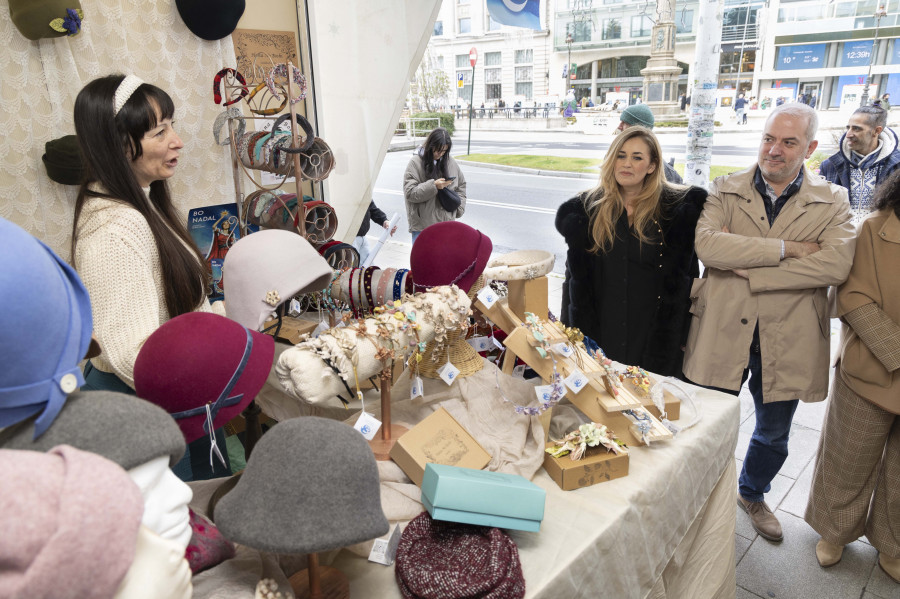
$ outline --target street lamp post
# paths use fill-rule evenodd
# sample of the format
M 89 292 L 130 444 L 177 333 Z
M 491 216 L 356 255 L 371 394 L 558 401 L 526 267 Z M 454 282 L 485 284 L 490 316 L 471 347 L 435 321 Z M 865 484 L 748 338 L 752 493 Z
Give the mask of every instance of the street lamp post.
M 564 93 L 567 93 L 570 86 L 570 81 L 572 78 L 572 74 L 569 70 L 571 69 L 571 46 L 574 40 L 571 33 L 567 33 L 565 41 L 568 47 L 568 59 L 566 72 L 567 74 L 567 78 L 566 83 L 564 89 Z
M 861 99 L 860 107 L 868 105 L 869 95 L 869 90 L 871 79 L 872 69 L 877 48 L 878 33 L 881 19 L 887 15 L 884 5 L 881 5 L 876 11 L 874 15 L 876 19 L 876 27 L 873 42 L 873 47 L 870 56 L 868 70 L 864 88 Z

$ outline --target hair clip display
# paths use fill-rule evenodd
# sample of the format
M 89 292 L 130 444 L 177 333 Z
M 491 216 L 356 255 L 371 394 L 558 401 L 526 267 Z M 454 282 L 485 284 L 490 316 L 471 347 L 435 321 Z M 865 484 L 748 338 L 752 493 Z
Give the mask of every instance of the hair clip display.
M 213 86 L 214 104 L 222 104 L 223 97 L 220 91 L 222 79 L 229 76 L 241 84 L 237 89 L 238 93 L 236 97 L 226 101 L 223 106 L 229 106 L 238 102 L 249 94 L 246 80 L 240 72 L 232 68 L 224 68 L 218 72 L 214 78 Z
M 639 366 L 626 366 L 625 371 L 618 374 L 621 382 L 630 381 L 638 393 L 642 397 L 648 397 L 650 393 L 651 381 L 648 373 Z
M 545 449 L 545 453 L 558 458 L 567 455 L 574 461 L 582 459 L 585 455 L 588 447 L 595 447 L 602 446 L 610 452 L 620 455 L 626 454 L 627 450 L 623 443 L 619 441 L 615 434 L 604 425 L 591 422 L 582 425 L 569 433 L 561 440 L 552 440 L 554 445 Z

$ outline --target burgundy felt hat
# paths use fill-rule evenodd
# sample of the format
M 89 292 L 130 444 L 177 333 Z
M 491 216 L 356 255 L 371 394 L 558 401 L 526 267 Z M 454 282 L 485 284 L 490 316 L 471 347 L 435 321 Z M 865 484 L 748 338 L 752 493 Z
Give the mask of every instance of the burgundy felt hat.
M 139 397 L 160 406 L 174 417 L 188 443 L 208 434 L 207 419 L 207 404 L 213 421 L 213 429 L 221 427 L 241 412 L 255 397 L 265 383 L 274 359 L 274 341 L 272 337 L 248 329 L 233 320 L 208 312 L 193 312 L 181 315 L 168 321 L 148 337 L 137 357 L 134 369 L 135 389 Z
M 423 291 L 431 287 L 454 284 L 467 293 L 485 269 L 492 250 L 492 243 L 489 237 L 467 225 L 454 220 L 434 224 L 424 229 L 413 244 L 410 256 L 411 271 L 416 291 Z
M 506 533 L 499 529 L 432 520 L 428 513 L 424 512 L 410 522 L 403 532 L 397 549 L 395 573 L 399 588 L 406 599 L 444 599 L 450 597 L 464 597 L 472 599 L 518 599 L 525 596 L 525 584 L 516 544 Z

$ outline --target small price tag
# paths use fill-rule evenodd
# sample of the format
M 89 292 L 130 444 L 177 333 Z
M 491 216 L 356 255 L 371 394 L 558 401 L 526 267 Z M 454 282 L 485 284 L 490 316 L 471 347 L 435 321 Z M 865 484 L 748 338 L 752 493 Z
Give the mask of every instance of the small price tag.
M 298 317 L 302 313 L 302 309 L 300 303 L 296 298 L 292 298 L 289 304 L 289 308 L 288 312 L 290 316 L 294 317 Z
M 317 326 L 313 331 L 311 335 L 314 338 L 318 337 L 324 331 L 328 330 L 328 326 L 327 322 L 323 320 Z
M 399 525 L 394 525 L 386 538 L 375 539 L 368 560 L 377 563 L 389 566 L 393 564 L 401 536 Z
M 495 303 L 500 300 L 497 294 L 490 286 L 485 286 L 476 296 L 478 300 L 482 302 L 488 309 L 492 308 Z
M 553 385 L 542 385 L 534 387 L 538 400 L 542 406 L 546 406 L 551 401 L 553 392 Z
M 561 342 L 555 344 L 551 346 L 551 351 L 561 356 L 568 358 L 574 356 L 574 351 L 571 346 L 566 343 Z
M 424 396 L 423 391 L 423 384 L 421 379 L 419 376 L 415 376 L 412 380 L 410 388 L 410 398 L 413 399 Z
M 586 387 L 588 385 L 589 379 L 582 373 L 578 370 L 575 370 L 567 377 L 564 380 L 566 387 L 576 394 Z
M 512 372 L 512 376 L 516 378 L 524 378 L 525 370 L 527 365 L 521 364 L 514 367 Z
M 492 335 L 490 339 L 494 346 L 498 349 L 503 350 L 504 348 L 503 344 Z
M 457 377 L 460 371 L 453 364 L 449 362 L 436 371 L 440 377 L 448 386 L 453 384 Z
M 353 427 L 360 432 L 368 441 L 372 440 L 377 432 L 380 428 L 382 423 L 372 415 L 362 411 L 359 418 Z
M 491 338 L 483 336 L 476 336 L 466 340 L 474 348 L 476 352 L 483 352 L 487 351 L 491 349 Z

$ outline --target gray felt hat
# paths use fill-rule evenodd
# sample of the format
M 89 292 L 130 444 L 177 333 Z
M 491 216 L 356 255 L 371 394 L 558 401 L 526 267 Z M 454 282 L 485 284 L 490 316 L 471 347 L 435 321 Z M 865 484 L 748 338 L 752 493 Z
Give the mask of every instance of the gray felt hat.
M 47 451 L 58 445 L 64 444 L 103 456 L 127 470 L 143 464 L 161 456 L 170 455 L 170 466 L 174 466 L 185 452 L 185 440 L 178 426 L 169 414 L 157 406 L 134 396 L 106 391 L 72 393 L 52 424 L 42 436 L 34 440 L 34 418 L 0 430 L 0 449 Z
M 351 427 L 333 420 L 315 417 L 301 417 L 280 422 L 267 432 L 255 447 L 241 479 L 233 490 L 222 499 L 216 508 L 215 523 L 230 540 L 264 551 L 291 554 L 316 553 L 346 546 L 379 537 L 387 533 L 390 527 L 381 507 L 379 477 L 374 456 L 363 436 Z

